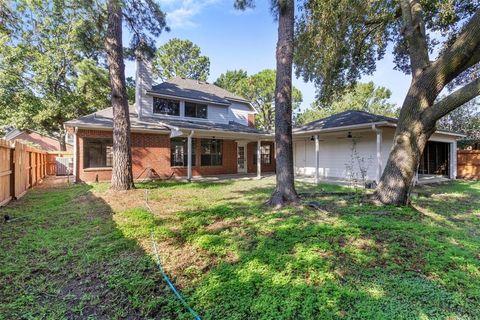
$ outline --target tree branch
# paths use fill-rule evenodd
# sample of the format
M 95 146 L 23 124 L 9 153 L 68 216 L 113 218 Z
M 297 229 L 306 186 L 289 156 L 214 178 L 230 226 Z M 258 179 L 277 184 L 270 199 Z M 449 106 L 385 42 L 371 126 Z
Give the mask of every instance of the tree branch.
M 461 73 L 480 61 L 480 9 L 478 9 L 465 26 L 451 46 L 443 52 L 443 53 L 436 61 L 432 63 L 431 67 L 437 80 L 438 85 L 442 88 Z
M 418 76 L 430 63 L 429 58 L 423 14 L 423 10 L 421 5 L 418 0 L 401 0 L 401 6 L 405 37 L 408 43 L 410 60 L 411 69 L 413 77 Z
M 480 78 L 478 78 L 461 88 L 455 91 L 435 104 L 431 107 L 426 110 L 422 116 L 422 118 L 425 121 L 435 120 L 439 119 L 455 109 L 461 106 L 474 98 L 480 95 Z

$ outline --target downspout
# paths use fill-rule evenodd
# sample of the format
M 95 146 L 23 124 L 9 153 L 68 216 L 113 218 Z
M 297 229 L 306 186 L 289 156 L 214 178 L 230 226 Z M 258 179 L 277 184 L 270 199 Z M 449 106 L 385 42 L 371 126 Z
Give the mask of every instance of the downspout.
M 78 152 L 77 147 L 78 149 L 77 138 L 78 127 L 75 127 L 74 130 L 74 136 L 73 155 L 73 167 L 74 183 L 76 183 L 78 178 L 78 174 L 77 171 L 78 167 L 78 163 L 77 158 Z
M 376 155 L 377 161 L 376 176 L 376 180 L 375 178 L 377 185 L 380 181 L 380 180 L 382 173 L 382 165 L 381 152 L 382 142 L 383 144 L 382 137 L 382 130 L 376 127 L 376 124 L 372 124 L 372 129 L 376 134 Z
M 193 129 L 188 136 L 187 139 L 187 178 L 190 183 L 192 179 L 192 137 L 194 133 Z

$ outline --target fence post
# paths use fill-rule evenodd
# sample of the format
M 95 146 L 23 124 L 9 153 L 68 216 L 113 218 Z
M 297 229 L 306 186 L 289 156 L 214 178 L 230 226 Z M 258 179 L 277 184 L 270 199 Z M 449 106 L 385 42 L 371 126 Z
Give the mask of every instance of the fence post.
M 12 148 L 10 150 L 10 168 L 11 172 L 10 177 L 10 195 L 12 198 L 12 200 L 15 196 L 15 154 L 15 150 L 16 149 Z

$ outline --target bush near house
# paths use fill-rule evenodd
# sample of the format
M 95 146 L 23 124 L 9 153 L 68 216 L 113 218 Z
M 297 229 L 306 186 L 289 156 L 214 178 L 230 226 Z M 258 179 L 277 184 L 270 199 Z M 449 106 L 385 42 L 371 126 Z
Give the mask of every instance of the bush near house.
M 316 208 L 287 208 L 280 211 L 266 211 L 262 205 L 274 186 L 273 178 L 257 181 L 235 181 L 187 184 L 175 182 L 140 184 L 138 190 L 113 194 L 106 184 L 82 184 L 63 188 L 35 189 L 22 199 L 9 205 L 1 212 L 20 219 L 0 225 L 0 260 L 0 318 L 123 318 L 192 319 L 164 284 L 153 260 L 150 233 L 154 233 L 164 268 L 192 307 L 206 319 L 475 319 L 480 309 L 480 182 L 459 182 L 418 189 L 412 207 L 374 207 L 363 201 L 363 192 L 331 185 L 299 185 L 300 192 L 311 194 L 307 201 L 315 201 Z M 146 208 L 144 200 L 147 195 L 153 214 Z

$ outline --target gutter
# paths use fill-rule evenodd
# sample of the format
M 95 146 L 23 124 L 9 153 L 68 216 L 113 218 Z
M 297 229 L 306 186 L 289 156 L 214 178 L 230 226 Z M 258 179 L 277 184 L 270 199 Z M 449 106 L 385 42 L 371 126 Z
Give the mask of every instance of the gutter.
M 315 133 L 328 132 L 343 131 L 341 130 L 355 129 L 368 128 L 374 126 L 384 126 L 397 127 L 395 126 L 397 125 L 387 121 L 380 121 L 382 122 L 366 123 L 361 124 L 346 126 L 338 127 L 322 129 L 316 129 L 305 131 L 293 131 L 293 135 L 300 135 L 305 134 L 307 135 Z

